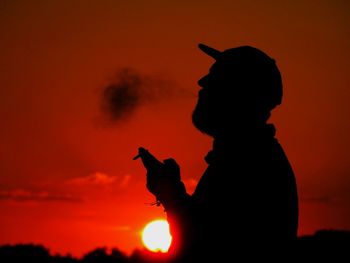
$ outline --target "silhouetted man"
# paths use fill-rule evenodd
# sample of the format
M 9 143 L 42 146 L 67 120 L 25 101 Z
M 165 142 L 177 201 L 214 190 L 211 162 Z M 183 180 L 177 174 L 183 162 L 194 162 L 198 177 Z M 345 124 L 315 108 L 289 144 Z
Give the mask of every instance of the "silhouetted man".
M 173 159 L 168 159 L 163 162 L 158 161 L 144 148 L 139 148 L 139 154 L 147 171 L 147 188 L 165 208 L 173 237 L 173 241 L 170 251 L 174 256 L 174 262 L 194 262 L 205 261 L 219 257 L 228 258 L 237 256 L 256 256 L 262 252 L 271 252 L 276 249 L 283 249 L 296 239 L 298 223 L 298 202 L 295 178 L 288 160 L 282 148 L 275 137 L 275 127 L 271 124 L 267 124 L 271 110 L 282 102 L 282 82 L 280 73 L 275 61 L 263 52 L 250 46 L 237 47 L 221 52 L 200 43 L 199 48 L 215 60 L 208 74 L 198 81 L 200 88 L 198 101 L 192 116 L 194 127 L 214 138 L 213 148 L 205 158 L 208 166 L 192 195 L 187 194 L 184 185 L 181 181 L 179 167 Z

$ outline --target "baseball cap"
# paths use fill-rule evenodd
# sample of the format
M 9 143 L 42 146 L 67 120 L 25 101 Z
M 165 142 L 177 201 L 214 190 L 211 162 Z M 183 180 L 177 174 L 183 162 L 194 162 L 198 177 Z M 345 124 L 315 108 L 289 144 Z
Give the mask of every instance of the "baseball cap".
M 283 90 L 281 75 L 277 66 L 275 60 L 259 49 L 249 46 L 240 46 L 220 51 L 204 44 L 199 44 L 198 47 L 206 54 L 215 59 L 216 63 L 220 63 L 222 69 L 229 73 L 228 76 L 237 77 L 241 77 L 248 83 L 247 87 L 249 87 L 249 94 L 264 102 L 264 103 L 270 110 L 274 108 L 282 102 Z

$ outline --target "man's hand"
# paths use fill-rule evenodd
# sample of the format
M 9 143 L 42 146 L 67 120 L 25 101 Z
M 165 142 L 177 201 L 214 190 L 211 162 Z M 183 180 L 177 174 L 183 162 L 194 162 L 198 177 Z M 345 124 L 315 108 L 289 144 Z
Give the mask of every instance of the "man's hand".
M 147 181 L 146 186 L 149 191 L 154 195 L 155 195 L 157 199 L 163 203 L 166 202 L 171 202 L 171 199 L 174 198 L 182 192 L 185 192 L 184 186 L 181 181 L 180 176 L 180 168 L 174 159 L 167 159 L 162 162 L 158 160 L 144 148 L 140 147 L 139 150 L 139 154 L 133 159 L 141 158 L 143 164 L 147 171 L 146 178 Z

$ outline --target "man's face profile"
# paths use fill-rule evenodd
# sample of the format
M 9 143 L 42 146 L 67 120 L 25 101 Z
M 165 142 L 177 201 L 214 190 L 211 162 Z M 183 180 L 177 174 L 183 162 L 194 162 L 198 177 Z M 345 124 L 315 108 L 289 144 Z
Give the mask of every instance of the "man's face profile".
M 263 52 L 253 47 L 245 46 L 230 49 L 220 52 L 209 47 L 203 45 L 199 47 L 207 54 L 216 60 L 210 69 L 208 74 L 201 78 L 198 82 L 200 88 L 197 104 L 192 115 L 192 119 L 194 126 L 202 132 L 214 137 L 233 130 L 232 124 L 248 127 L 265 124 L 269 118 L 271 110 L 281 103 L 282 95 L 283 94 L 281 76 L 274 60 Z
M 202 132 L 212 136 L 214 136 L 220 127 L 222 123 L 226 119 L 225 114 L 226 110 L 223 109 L 227 106 L 227 100 L 234 100 L 234 98 L 228 98 L 228 96 L 231 96 L 228 91 L 230 87 L 233 83 L 229 83 L 229 78 L 227 78 L 227 75 L 223 66 L 216 62 L 210 69 L 208 74 L 201 78 L 198 82 L 200 89 L 198 93 L 198 100 L 192 115 L 192 119 L 194 126 Z

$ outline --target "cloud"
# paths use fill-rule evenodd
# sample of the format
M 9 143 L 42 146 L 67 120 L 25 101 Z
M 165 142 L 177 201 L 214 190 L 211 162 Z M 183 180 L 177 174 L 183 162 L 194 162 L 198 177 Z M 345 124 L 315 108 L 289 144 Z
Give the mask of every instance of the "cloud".
M 104 186 L 113 184 L 116 182 L 117 178 L 116 176 L 110 176 L 106 174 L 99 172 L 97 172 L 88 176 L 83 177 L 79 177 L 68 180 L 68 183 L 73 185 L 80 186 L 93 185 L 97 185 Z
M 76 186 L 100 186 L 104 187 L 109 186 L 118 186 L 122 188 L 124 188 L 128 186 L 131 178 L 131 175 L 118 176 L 113 176 L 100 172 L 96 172 L 92 174 L 87 176 L 74 178 L 67 181 L 68 184 Z
M 50 193 L 47 191 L 34 191 L 19 189 L 15 189 L 17 190 L 5 191 L 0 191 L 0 200 L 8 200 L 20 202 L 34 201 L 45 202 L 51 201 L 60 202 L 82 202 L 83 200 L 79 197 L 74 196 L 69 194 L 56 194 Z

